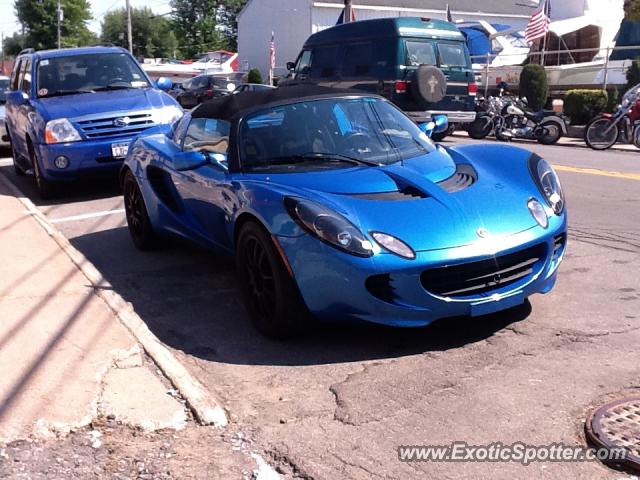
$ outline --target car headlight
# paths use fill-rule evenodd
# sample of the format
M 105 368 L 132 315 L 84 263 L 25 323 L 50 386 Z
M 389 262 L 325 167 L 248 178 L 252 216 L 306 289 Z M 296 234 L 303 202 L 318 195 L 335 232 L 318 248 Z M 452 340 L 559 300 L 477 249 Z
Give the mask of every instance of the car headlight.
M 82 140 L 80 134 L 67 118 L 61 118 L 47 122 L 45 128 L 45 141 L 47 144 L 60 143 L 73 142 Z
M 560 215 L 564 211 L 565 205 L 565 199 L 559 178 L 555 171 L 547 161 L 535 154 L 530 157 L 529 164 L 530 172 L 534 181 L 548 204 L 553 210 L 556 215 Z
M 184 112 L 182 109 L 174 105 L 175 106 L 170 106 L 159 109 L 153 115 L 155 123 L 160 124 L 172 124 L 183 116 Z
M 416 255 L 412 248 L 399 239 L 391 235 L 380 232 L 372 232 L 371 235 L 379 245 L 392 253 L 404 258 L 412 260 L 416 258 Z
M 375 252 L 372 243 L 350 222 L 346 218 L 332 210 L 310 201 L 288 197 L 284 201 L 285 207 L 290 215 L 302 228 L 322 241 L 334 247 L 351 254 L 362 257 L 370 257 Z

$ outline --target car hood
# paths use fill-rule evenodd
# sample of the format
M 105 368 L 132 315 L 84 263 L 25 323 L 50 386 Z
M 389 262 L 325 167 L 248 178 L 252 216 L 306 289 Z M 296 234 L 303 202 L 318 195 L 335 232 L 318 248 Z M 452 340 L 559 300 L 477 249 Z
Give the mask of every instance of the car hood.
M 344 215 L 364 232 L 378 231 L 397 236 L 417 251 L 441 249 L 466 245 L 479 241 L 481 236 L 489 235 L 493 239 L 503 238 L 537 226 L 527 207 L 528 199 L 539 194 L 528 172 L 527 161 L 530 152 L 511 148 L 500 152 L 502 157 L 496 160 L 490 149 L 481 150 L 441 149 L 426 156 L 383 167 L 368 167 L 348 169 L 335 172 L 274 175 L 270 178 L 287 189 L 287 194 L 307 198 L 331 207 Z M 475 183 L 461 190 L 455 191 L 444 181 L 470 168 L 475 174 Z
M 44 98 L 38 100 L 42 107 L 43 115 L 47 121 L 58 118 L 71 118 L 117 111 L 132 111 L 147 110 L 153 108 L 160 108 L 171 105 L 177 105 L 171 97 L 162 91 L 151 88 L 141 89 L 118 90 Z

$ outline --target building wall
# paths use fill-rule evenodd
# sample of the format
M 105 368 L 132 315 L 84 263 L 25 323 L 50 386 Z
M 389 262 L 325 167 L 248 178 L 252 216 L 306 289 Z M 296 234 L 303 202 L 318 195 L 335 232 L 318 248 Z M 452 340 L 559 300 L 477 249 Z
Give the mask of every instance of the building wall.
M 266 81 L 269 68 L 269 46 L 272 30 L 275 34 L 276 52 L 276 75 L 286 75 L 286 62 L 295 61 L 302 45 L 311 33 L 311 10 L 312 0 L 251 0 L 238 18 L 238 50 L 241 67 L 258 68 Z

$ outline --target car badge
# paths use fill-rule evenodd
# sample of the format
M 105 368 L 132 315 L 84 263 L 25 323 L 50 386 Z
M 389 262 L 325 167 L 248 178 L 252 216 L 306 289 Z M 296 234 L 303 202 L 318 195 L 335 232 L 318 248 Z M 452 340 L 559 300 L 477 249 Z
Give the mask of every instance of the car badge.
M 128 117 L 118 117 L 120 118 L 116 118 L 113 122 L 114 126 L 119 127 L 125 127 L 129 125 L 131 121 L 132 120 Z
M 490 232 L 487 229 L 483 228 L 479 228 L 476 230 L 476 234 L 481 238 L 487 238 L 490 236 Z

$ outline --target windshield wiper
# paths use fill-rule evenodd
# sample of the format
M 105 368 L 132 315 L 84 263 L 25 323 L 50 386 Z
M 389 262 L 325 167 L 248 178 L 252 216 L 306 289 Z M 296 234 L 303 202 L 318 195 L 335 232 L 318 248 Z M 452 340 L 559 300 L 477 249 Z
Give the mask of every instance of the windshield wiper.
M 95 90 L 87 89 L 77 89 L 75 90 L 58 90 L 54 92 L 53 92 L 43 96 L 45 97 L 60 96 L 77 94 L 94 93 L 95 93 Z
M 366 160 L 348 156 L 342 154 L 319 152 L 310 152 L 303 154 L 293 156 L 305 160 L 315 159 L 339 162 L 347 162 L 360 165 L 373 166 L 380 166 L 380 164 L 376 162 Z
M 109 84 L 109 85 L 98 87 L 95 88 L 94 91 L 104 91 L 113 90 L 130 89 L 137 88 L 130 85 L 114 84 Z

